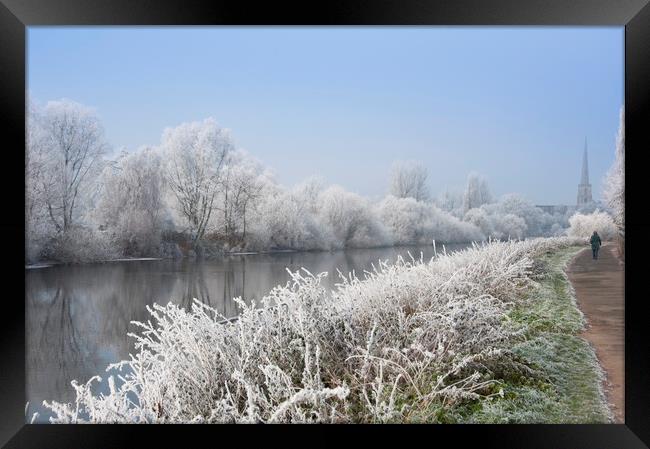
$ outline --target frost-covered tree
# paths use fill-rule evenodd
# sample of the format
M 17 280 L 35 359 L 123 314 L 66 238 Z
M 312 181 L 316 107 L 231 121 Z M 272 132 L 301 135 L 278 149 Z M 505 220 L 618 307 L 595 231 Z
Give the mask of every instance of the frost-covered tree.
M 568 225 L 568 217 L 563 214 L 552 215 L 543 211 L 518 194 L 505 194 L 496 202 L 484 204 L 478 208 L 473 208 L 464 213 L 464 220 L 479 227 L 486 236 L 498 239 L 519 238 L 537 236 L 546 236 L 557 235 L 559 229 L 565 229 Z
M 220 127 L 213 118 L 198 122 L 184 123 L 174 128 L 167 128 L 163 134 L 161 147 L 165 163 L 164 172 L 167 185 L 173 194 L 176 207 L 189 226 L 192 243 L 196 247 L 205 233 L 215 205 L 215 199 L 221 185 L 221 176 L 225 158 L 234 147 L 228 130 Z
M 94 216 L 99 224 L 115 235 L 116 241 L 120 243 L 124 255 L 155 255 L 159 244 L 163 220 L 166 213 L 163 194 L 163 184 L 162 161 L 160 155 L 151 148 L 146 147 L 132 153 L 122 153 L 117 161 L 104 169 L 101 180 L 102 187 Z
M 99 119 L 92 110 L 80 104 L 67 100 L 49 102 L 42 108 L 30 102 L 26 119 L 26 197 L 25 222 L 27 231 L 26 240 L 26 259 L 34 263 L 43 257 L 63 261 L 77 261 L 110 258 L 110 241 L 88 229 L 81 229 L 87 224 L 86 219 L 93 206 L 94 195 L 99 184 L 97 180 L 103 165 L 102 157 L 107 147 Z
M 493 215 L 492 226 L 494 230 L 491 237 L 502 240 L 515 239 L 523 239 L 527 234 L 528 227 L 524 218 L 511 213 Z
M 471 173 L 468 177 L 466 187 L 463 198 L 463 203 L 464 213 L 471 209 L 479 207 L 484 204 L 492 202 L 492 198 L 486 179 L 476 173 Z
M 331 186 L 319 195 L 319 212 L 318 221 L 331 229 L 335 239 L 335 246 L 340 248 L 355 247 L 370 247 L 390 244 L 389 236 L 370 204 L 368 200 L 354 193 L 346 191 L 341 186 Z
M 314 215 L 310 213 L 309 206 L 304 197 L 297 193 L 275 186 L 270 186 L 264 190 L 264 196 L 252 217 L 251 230 L 249 237 L 249 246 L 254 249 L 301 249 L 305 250 L 326 249 L 332 249 L 334 239 L 327 224 L 318 221 Z
M 436 203 L 440 209 L 450 213 L 455 216 L 462 216 L 463 212 L 463 192 L 454 190 L 445 189 L 440 195 L 436 201 Z
M 590 214 L 575 213 L 569 220 L 570 226 L 566 233 L 571 237 L 589 238 L 596 230 L 603 240 L 608 240 L 614 238 L 617 233 L 617 228 L 612 218 L 608 213 L 598 210 Z
M 545 215 L 543 211 L 528 200 L 518 194 L 505 194 L 500 198 L 498 202 L 485 205 L 484 207 L 489 214 L 503 217 L 508 214 L 522 218 L 525 222 L 526 228 L 526 235 L 531 236 L 539 236 L 543 234 L 547 223 Z
M 295 194 L 300 197 L 307 206 L 312 214 L 317 214 L 318 210 L 318 198 L 320 194 L 325 188 L 325 182 L 323 178 L 319 176 L 312 176 L 295 186 L 294 191 Z
M 612 212 L 613 218 L 620 232 L 623 233 L 625 226 L 625 117 L 624 108 L 620 109 L 620 122 L 616 142 L 616 151 L 615 160 L 613 164 L 610 168 L 605 178 L 603 196 L 608 206 Z
M 29 103 L 28 108 L 26 135 L 26 143 L 25 204 L 26 248 L 26 258 L 30 261 L 37 261 L 41 251 L 50 236 L 57 232 L 48 214 L 45 200 L 45 195 L 54 180 L 47 171 L 49 157 L 44 128 L 41 121 L 42 117 L 34 104 Z
M 378 214 L 384 226 L 389 230 L 394 244 L 410 245 L 415 244 L 429 244 L 434 240 L 443 243 L 467 242 L 480 240 L 484 238 L 480 230 L 473 224 L 463 222 L 432 204 L 417 201 L 412 198 L 399 198 L 389 195 L 377 205 Z
M 398 198 L 413 198 L 417 201 L 424 201 L 429 199 L 429 190 L 427 185 L 428 171 L 423 164 L 413 161 L 400 161 L 393 164 L 391 175 L 390 188 L 390 194 Z
M 92 191 L 100 166 L 101 158 L 107 149 L 103 128 L 96 114 L 90 109 L 80 104 L 67 100 L 48 102 L 43 110 L 33 115 L 29 123 L 35 128 L 28 131 L 30 136 L 38 136 L 30 147 L 34 156 L 30 176 L 30 182 L 38 191 L 51 222 L 58 233 L 65 233 L 77 222 L 85 207 L 84 200 Z
M 270 173 L 264 169 L 261 163 L 243 150 L 236 150 L 227 155 L 223 171 L 218 203 L 216 207 L 220 213 L 220 227 L 224 235 L 232 244 L 236 241 L 246 241 L 247 221 L 258 200 L 262 197 L 263 191 L 269 181 Z
M 388 195 L 378 204 L 377 208 L 379 216 L 382 222 L 390 232 L 393 238 L 394 244 L 406 244 L 429 243 L 432 239 L 430 223 L 424 223 L 427 215 L 426 205 L 411 198 L 398 198 L 392 195 Z
M 486 237 L 490 237 L 499 238 L 495 236 L 494 221 L 494 216 L 488 214 L 485 208 L 481 207 L 482 208 L 474 208 L 467 211 L 463 219 L 466 222 L 472 224 L 480 229 Z

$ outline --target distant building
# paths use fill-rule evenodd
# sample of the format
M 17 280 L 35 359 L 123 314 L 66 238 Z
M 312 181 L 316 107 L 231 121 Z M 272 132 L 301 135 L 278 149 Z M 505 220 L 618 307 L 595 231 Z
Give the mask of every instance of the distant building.
M 576 208 L 574 206 L 562 205 L 538 205 L 535 207 L 537 207 L 543 210 L 543 211 L 552 215 L 556 214 L 560 214 L 564 215 L 565 214 L 570 210 L 572 210 Z
M 588 160 L 587 141 L 585 137 L 585 143 L 583 155 L 582 167 L 580 183 L 578 184 L 577 203 L 575 206 L 565 205 L 538 205 L 536 206 L 545 212 L 551 214 L 562 214 L 562 215 L 575 212 L 577 210 L 592 210 L 597 206 L 592 197 L 591 185 L 589 181 Z

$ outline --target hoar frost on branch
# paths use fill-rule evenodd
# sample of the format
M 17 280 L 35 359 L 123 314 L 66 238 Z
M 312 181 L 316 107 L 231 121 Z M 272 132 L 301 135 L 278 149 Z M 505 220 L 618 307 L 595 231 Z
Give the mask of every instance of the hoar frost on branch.
M 394 244 L 405 245 L 416 243 L 421 244 L 429 244 L 432 239 L 442 242 L 452 243 L 484 240 L 485 236 L 475 224 L 462 221 L 451 215 L 444 212 L 433 204 L 417 201 L 412 198 L 397 198 L 389 194 L 378 205 L 379 216 L 392 235 Z
M 164 185 L 161 156 L 153 149 L 146 147 L 132 153 L 123 153 L 115 163 L 107 166 L 102 175 L 99 199 L 95 212 L 95 220 L 116 235 L 116 242 L 120 245 L 122 254 L 129 255 L 156 255 L 160 240 L 160 233 L 163 227 L 163 221 L 166 217 L 166 207 L 164 201 Z
M 272 176 L 269 171 L 264 169 L 261 163 L 242 150 L 232 151 L 227 155 L 220 184 L 219 195 L 216 209 L 221 213 L 216 221 L 220 222 L 217 227 L 230 244 L 243 244 L 246 240 L 247 234 L 247 222 L 250 226 L 250 217 L 257 209 L 265 191 L 272 182 Z
M 425 166 L 420 163 L 413 161 L 401 161 L 394 163 L 392 168 L 390 186 L 390 194 L 398 198 L 412 198 L 418 201 L 427 201 L 429 198 L 429 192 L 427 184 L 428 175 L 428 171 Z
M 41 254 L 75 252 L 87 244 L 85 250 L 98 250 L 97 254 L 108 254 L 94 244 L 102 239 L 98 236 L 87 236 L 82 227 L 92 207 L 94 195 L 98 188 L 97 180 L 103 164 L 102 157 L 107 149 L 102 126 L 95 112 L 80 104 L 67 100 L 49 102 L 42 108 L 30 103 L 27 120 L 26 189 L 26 215 L 28 258 L 37 258 Z M 96 257 L 89 253 L 90 258 Z
M 175 197 L 177 210 L 182 214 L 190 228 L 193 244 L 197 244 L 204 235 L 214 208 L 215 197 L 219 191 L 223 165 L 227 155 L 234 148 L 228 131 L 218 126 L 214 119 L 209 118 L 201 122 L 185 123 L 175 128 L 169 128 L 164 131 L 161 146 L 165 161 L 165 173 L 167 184 Z
M 378 218 L 374 209 L 368 200 L 354 193 L 346 191 L 341 186 L 331 186 L 318 195 L 318 220 L 330 228 L 335 240 L 335 246 L 339 248 L 352 247 L 365 247 L 382 246 L 390 244 L 390 238 L 383 224 Z
M 144 256 L 180 257 L 184 255 L 220 254 L 224 251 L 312 250 L 377 247 L 392 245 L 428 244 L 433 240 L 441 242 L 464 242 L 493 238 L 501 239 L 560 234 L 568 225 L 568 216 L 550 216 L 517 195 L 506 195 L 494 202 L 485 179 L 476 174 L 469 175 L 464 194 L 448 192 L 435 204 L 429 199 L 427 170 L 423 164 L 412 161 L 394 164 L 389 188 L 392 193 L 380 200 L 371 200 L 337 186 L 327 186 L 321 179 L 311 178 L 293 188 L 277 184 L 268 169 L 246 152 L 235 148 L 228 132 L 211 119 L 165 129 L 159 147 L 145 147 L 124 153 L 116 160 L 102 159 L 105 144 L 98 118 L 86 107 L 67 101 L 49 103 L 43 110 L 30 104 L 27 129 L 26 194 L 27 258 L 31 261 L 42 259 L 77 262 Z
M 621 108 L 620 115 L 620 122 L 616 142 L 616 154 L 614 163 L 610 168 L 604 180 L 604 198 L 607 204 L 612 211 L 614 220 L 620 232 L 623 233 L 625 226 L 625 115 L 624 108 Z
M 492 201 L 491 194 L 488 187 L 486 179 L 475 173 L 471 173 L 468 177 L 466 187 L 463 198 L 463 206 L 465 212 L 471 209 L 479 207 Z
M 569 218 L 570 227 L 567 231 L 567 235 L 578 238 L 589 239 L 593 232 L 597 231 L 602 240 L 609 240 L 613 238 L 617 235 L 617 228 L 612 218 L 608 213 L 598 210 L 590 214 L 576 213 Z
M 45 169 L 50 171 L 48 179 L 50 183 L 43 191 L 47 211 L 58 232 L 65 232 L 72 226 L 77 216 L 76 212 L 82 207 L 79 200 L 91 188 L 85 183 L 92 180 L 93 170 L 106 150 L 102 127 L 96 115 L 89 109 L 77 103 L 69 101 L 48 102 L 39 121 L 46 134 L 46 145 L 49 151 Z
M 440 409 L 500 394 L 502 378 L 505 372 L 531 373 L 535 370 L 511 352 L 512 345 L 523 339 L 525 329 L 506 318 L 507 313 L 527 299 L 525 292 L 533 286 L 533 257 L 577 243 L 568 237 L 482 244 L 428 261 L 399 259 L 393 266 L 381 261 L 363 280 L 348 274 L 331 293 L 320 284 L 323 274 L 313 275 L 303 270 L 293 273 L 291 281 L 274 289 L 256 305 L 237 299 L 242 312 L 237 321 L 228 322 L 215 310 L 196 300 L 189 312 L 171 303 L 150 308 L 152 320 L 138 324 L 140 331 L 134 335 L 137 353 L 118 365 L 125 370 L 118 380 L 109 377 L 109 392 L 96 394 L 91 390 L 97 376 L 85 384 L 73 383 L 77 396 L 75 404 L 44 403 L 54 414 L 52 422 L 138 423 L 235 422 L 435 422 Z

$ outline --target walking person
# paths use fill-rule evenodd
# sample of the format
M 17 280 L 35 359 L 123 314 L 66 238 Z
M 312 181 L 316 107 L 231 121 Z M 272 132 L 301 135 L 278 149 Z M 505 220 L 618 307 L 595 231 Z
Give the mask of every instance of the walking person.
M 599 249 L 602 244 L 602 243 L 600 236 L 596 233 L 598 232 L 594 231 L 590 239 L 590 242 L 592 250 L 593 259 L 597 259 L 598 257 L 598 253 Z

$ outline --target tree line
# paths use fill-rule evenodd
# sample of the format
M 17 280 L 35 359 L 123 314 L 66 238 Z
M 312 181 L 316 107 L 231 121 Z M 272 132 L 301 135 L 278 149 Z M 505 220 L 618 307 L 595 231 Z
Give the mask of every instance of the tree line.
M 477 174 L 469 174 L 464 192 L 447 191 L 433 199 L 427 186 L 428 170 L 415 161 L 398 161 L 393 166 L 386 197 L 376 202 L 336 185 L 327 186 L 321 178 L 312 177 L 293 187 L 284 187 L 275 180 L 272 171 L 249 153 L 236 147 L 229 131 L 210 118 L 165 129 L 158 144 L 122 152 L 115 158 L 109 158 L 109 148 L 100 119 L 92 109 L 68 100 L 50 101 L 41 108 L 30 103 L 27 120 L 26 195 L 27 261 L 51 260 L 78 262 L 130 257 L 171 257 L 211 255 L 231 251 L 257 251 L 283 249 L 318 250 L 429 243 L 434 239 L 441 242 L 466 242 L 490 238 L 501 239 L 561 234 L 568 225 L 568 214 L 548 214 L 515 193 L 494 200 L 485 179 Z

